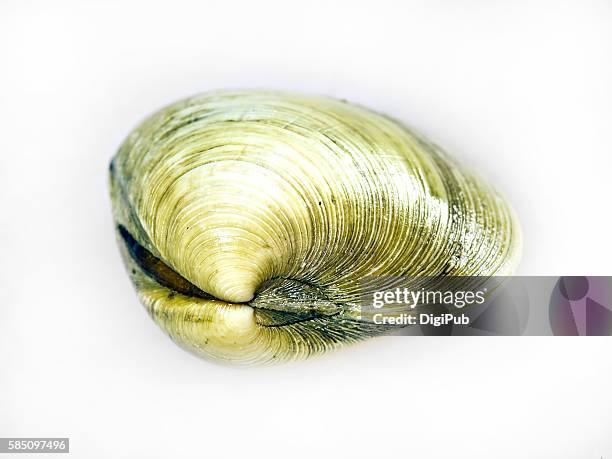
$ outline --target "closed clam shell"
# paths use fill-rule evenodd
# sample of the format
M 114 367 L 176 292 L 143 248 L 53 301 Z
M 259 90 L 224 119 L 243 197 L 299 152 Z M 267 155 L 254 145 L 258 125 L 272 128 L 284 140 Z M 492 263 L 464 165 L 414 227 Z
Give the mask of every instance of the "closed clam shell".
M 412 276 L 501 276 L 513 273 L 520 251 L 520 234 L 515 215 L 503 197 L 484 181 L 469 172 L 430 141 L 398 121 L 356 105 L 330 98 L 269 91 L 225 91 L 202 94 L 168 106 L 148 118 L 129 135 L 111 163 L 110 187 L 119 244 L 137 293 L 154 321 L 182 346 L 203 356 L 236 363 L 261 363 L 305 357 L 389 331 L 360 317 L 359 298 L 386 285 L 384 279 Z

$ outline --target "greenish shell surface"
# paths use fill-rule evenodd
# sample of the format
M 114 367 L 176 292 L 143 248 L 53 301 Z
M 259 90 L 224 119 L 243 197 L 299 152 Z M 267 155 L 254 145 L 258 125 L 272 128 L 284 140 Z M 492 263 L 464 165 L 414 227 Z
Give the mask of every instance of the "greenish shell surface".
M 469 172 L 433 143 L 398 121 L 356 105 L 329 98 L 268 91 L 225 91 L 208 93 L 173 104 L 149 117 L 129 135 L 111 163 L 110 187 L 119 244 L 134 285 L 149 314 L 176 342 L 200 355 L 228 362 L 250 364 L 302 358 L 389 331 L 360 316 L 359 299 L 370 292 L 390 287 L 388 279 L 410 276 L 499 276 L 513 274 L 520 253 L 521 237 L 515 214 L 505 200 L 491 185 Z

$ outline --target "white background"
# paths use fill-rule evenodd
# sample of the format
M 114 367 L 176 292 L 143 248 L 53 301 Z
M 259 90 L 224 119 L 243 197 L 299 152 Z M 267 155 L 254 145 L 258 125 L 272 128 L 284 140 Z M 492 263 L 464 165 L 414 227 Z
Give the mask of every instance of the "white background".
M 153 324 L 137 301 L 116 250 L 106 182 L 108 161 L 131 128 L 149 113 L 180 98 L 209 89 L 256 87 L 297 90 L 342 97 L 393 115 L 421 130 L 503 189 L 519 212 L 526 240 L 519 274 L 610 274 L 612 111 L 612 1 L 435 1 L 344 3 L 246 1 L 204 2 L 105 1 L 96 5 L 81 1 L 1 1 L 0 6 L 0 253 L 0 436 L 70 436 L 72 457 L 276 457 L 283 458 L 440 457 L 611 458 L 612 450 L 612 340 L 594 338 L 382 338 L 319 359 L 271 368 L 236 370 L 205 362 L 179 349 Z

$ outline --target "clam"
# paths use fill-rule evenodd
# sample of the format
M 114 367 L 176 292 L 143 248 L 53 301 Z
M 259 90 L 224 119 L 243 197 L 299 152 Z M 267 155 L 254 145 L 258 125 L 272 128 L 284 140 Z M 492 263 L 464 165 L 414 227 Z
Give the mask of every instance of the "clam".
M 502 276 L 514 272 L 520 251 L 520 232 L 514 213 L 503 197 L 484 181 L 465 169 L 433 143 L 397 120 L 337 99 L 271 91 L 223 91 L 202 94 L 171 105 L 150 116 L 131 132 L 111 162 L 110 189 L 118 244 L 139 297 L 154 321 L 180 345 L 204 357 L 240 364 L 265 363 L 308 357 L 390 331 L 360 316 L 360 297 L 382 286 L 374 280 L 418 276 Z

